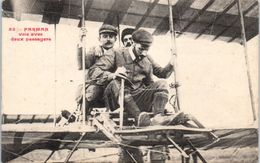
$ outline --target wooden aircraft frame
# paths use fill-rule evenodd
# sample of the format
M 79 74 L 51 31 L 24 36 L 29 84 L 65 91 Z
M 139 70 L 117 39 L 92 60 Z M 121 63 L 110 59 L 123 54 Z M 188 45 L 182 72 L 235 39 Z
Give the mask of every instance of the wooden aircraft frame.
M 220 141 L 218 137 L 221 137 L 221 134 L 216 134 L 215 130 L 207 129 L 194 117 L 185 113 L 186 119 L 182 123 L 166 126 L 149 126 L 144 128 L 132 127 L 123 125 L 123 119 L 124 111 L 122 106 L 123 102 L 121 97 L 121 108 L 119 114 L 119 125 L 109 117 L 114 113 L 96 111 L 86 122 L 85 111 L 85 99 L 81 107 L 83 120 L 78 122 L 70 123 L 67 122 L 60 126 L 56 123 L 57 117 L 56 115 L 52 116 L 49 115 L 44 118 L 38 118 L 40 123 L 34 123 L 37 119 L 37 115 L 33 115 L 28 119 L 24 119 L 18 116 L 3 115 L 2 122 L 2 139 L 9 137 L 4 133 L 11 133 L 14 138 L 13 147 L 23 146 L 21 145 L 25 143 L 28 149 L 29 149 L 31 145 L 24 142 L 24 133 L 36 133 L 40 134 L 45 133 L 50 133 L 47 137 L 41 139 L 37 139 L 37 141 L 47 141 L 56 142 L 55 147 L 49 144 L 45 147 L 53 150 L 57 149 L 61 146 L 63 137 L 73 134 L 77 136 L 64 143 L 69 143 L 71 151 L 68 155 L 64 162 L 68 162 L 73 153 L 76 149 L 81 147 L 89 149 L 107 146 L 125 146 L 133 148 L 138 148 L 138 146 L 150 146 L 163 145 L 177 149 L 182 157 L 182 162 L 188 162 L 191 157 L 195 163 L 197 162 L 197 157 L 203 162 L 207 162 L 205 160 L 197 149 L 197 147 L 201 147 L 208 148 L 212 147 Z M 170 0 L 168 0 L 169 12 L 169 26 L 171 37 L 171 54 L 177 57 L 175 41 L 177 32 L 174 29 L 172 5 Z M 88 134 L 97 134 L 101 132 L 103 136 L 101 140 L 107 142 L 103 145 L 87 145 Z M 243 14 L 241 8 L 241 0 L 235 1 L 238 6 L 241 25 L 241 31 L 243 40 L 243 44 L 246 50 L 246 39 Z M 82 28 L 85 28 L 85 15 L 88 5 L 94 1 L 88 1 L 87 4 L 82 0 L 82 7 L 81 24 Z M 249 81 L 252 109 L 254 119 L 256 119 L 253 97 L 252 96 L 251 79 L 248 71 L 247 73 Z M 176 90 L 177 104 L 176 114 L 183 114 L 180 110 L 180 102 L 178 98 L 178 87 L 175 87 Z M 4 154 L 8 153 L 10 142 L 2 145 Z M 157 2 L 159 1 L 155 0 L 145 14 L 147 17 Z M 178 73 L 174 73 L 174 83 L 178 83 Z M 199 12 L 192 21 L 195 21 L 202 13 Z M 84 36 L 81 44 L 85 46 L 86 39 Z M 13 154 L 15 157 L 19 156 L 27 150 L 23 150 L 20 154 Z M 185 32 L 190 25 L 189 23 L 181 32 Z M 85 59 L 82 59 L 82 64 L 85 68 Z M 45 161 L 46 163 L 53 153 L 53 151 Z M 83 89 L 83 99 L 85 98 L 85 89 Z M 233 134 L 229 130 L 226 134 Z M 175 71 L 178 72 L 178 68 L 175 66 Z M 85 47 L 83 47 L 83 55 L 85 52 Z M 245 55 L 247 59 L 247 54 L 245 49 Z M 140 27 L 143 22 L 137 25 Z M 202 12 L 206 10 L 203 7 Z M 85 88 L 85 81 L 84 83 L 83 88 Z M 63 145 L 64 148 L 69 146 Z M 79 144 L 86 144 L 82 146 Z M 209 2 L 213 3 L 212 0 Z

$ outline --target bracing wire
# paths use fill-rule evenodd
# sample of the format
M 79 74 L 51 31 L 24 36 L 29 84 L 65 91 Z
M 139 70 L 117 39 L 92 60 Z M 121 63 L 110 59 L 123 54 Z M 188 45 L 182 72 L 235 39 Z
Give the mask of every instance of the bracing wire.
M 35 161 L 23 156 L 10 151 L 3 148 L 2 149 L 2 150 L 15 156 L 17 156 L 25 159 L 31 162 L 33 162 Z

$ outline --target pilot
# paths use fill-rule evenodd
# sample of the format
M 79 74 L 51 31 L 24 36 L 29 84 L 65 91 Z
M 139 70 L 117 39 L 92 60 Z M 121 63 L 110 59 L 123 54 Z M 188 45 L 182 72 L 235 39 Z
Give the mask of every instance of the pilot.
M 123 147 L 119 149 L 119 158 L 118 162 L 121 163 L 127 163 L 136 162 L 140 163 L 144 162 L 143 158 L 143 154 L 141 150 L 139 148 Z M 132 33 L 136 30 L 133 28 L 126 28 L 122 31 L 121 36 L 121 40 L 125 48 L 130 47 L 131 47 L 133 43 L 132 37 Z M 133 159 L 134 157 L 135 161 Z
M 120 84 L 119 80 L 115 80 L 118 74 L 125 74 L 133 85 L 125 85 L 125 89 L 124 104 L 126 112 L 134 117 L 138 126 L 142 126 L 166 124 L 172 117 L 164 115 L 166 105 L 168 101 L 168 96 L 167 81 L 159 80 L 155 82 L 151 79 L 153 74 L 160 78 L 168 78 L 173 71 L 173 56 L 169 63 L 163 68 L 153 61 L 151 57 L 147 54 L 149 49 L 153 42 L 153 38 L 151 34 L 145 30 L 139 29 L 132 34 L 133 44 L 130 48 L 124 48 L 114 51 L 116 55 L 114 58 L 109 56 L 100 58 L 100 59 L 90 71 L 97 76 L 102 77 L 102 82 L 110 82 L 106 88 L 104 94 L 104 98 L 106 106 L 109 110 L 113 111 L 119 108 L 118 100 Z M 151 120 L 148 112 L 153 112 L 155 116 Z M 115 72 L 108 71 L 106 70 L 112 68 L 118 68 Z

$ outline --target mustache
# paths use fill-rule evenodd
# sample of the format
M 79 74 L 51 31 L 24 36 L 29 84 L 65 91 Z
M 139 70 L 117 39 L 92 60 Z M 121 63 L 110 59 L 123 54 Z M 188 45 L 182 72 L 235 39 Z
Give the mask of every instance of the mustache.
M 113 43 L 111 41 L 107 41 L 105 44 L 105 45 L 109 45 Z
M 126 46 L 126 47 L 130 47 L 131 45 L 131 43 L 127 43 Z

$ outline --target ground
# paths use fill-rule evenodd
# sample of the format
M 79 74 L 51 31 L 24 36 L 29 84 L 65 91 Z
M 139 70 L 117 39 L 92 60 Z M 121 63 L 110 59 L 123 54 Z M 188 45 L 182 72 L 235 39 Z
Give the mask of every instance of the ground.
M 201 150 L 200 152 L 209 163 L 258 163 L 258 150 L 256 147 L 252 148 L 248 147 L 239 148 L 235 148 L 231 147 L 233 148 L 219 149 Z M 118 150 L 115 148 L 108 148 L 104 149 L 100 148 L 101 149 L 96 149 L 96 152 L 90 152 L 85 149 L 80 149 L 76 151 L 73 155 L 70 160 L 74 162 L 112 162 L 117 162 L 118 156 Z M 31 159 L 35 162 L 43 162 L 48 156 L 52 152 L 49 150 L 36 150 L 26 154 L 22 157 L 20 157 L 9 162 L 11 163 L 30 162 Z M 70 150 L 60 150 L 55 152 L 53 156 L 50 158 L 49 162 L 63 162 L 68 154 Z M 171 159 L 166 161 L 169 163 L 174 162 L 181 162 L 181 158 L 176 150 L 171 150 Z

